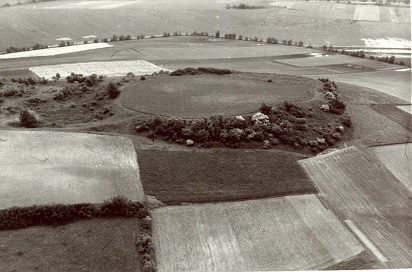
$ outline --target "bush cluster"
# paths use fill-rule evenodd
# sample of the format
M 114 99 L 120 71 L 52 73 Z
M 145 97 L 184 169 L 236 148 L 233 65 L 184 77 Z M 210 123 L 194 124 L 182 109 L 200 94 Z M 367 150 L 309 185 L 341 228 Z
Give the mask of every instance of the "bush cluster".
M 207 32 L 202 32 L 204 31 L 200 32 L 195 31 L 193 32 L 189 35 L 194 36 L 207 36 L 210 34 Z
M 170 73 L 170 76 L 176 76 L 191 75 L 210 74 L 219 74 L 217 75 L 231 74 L 232 72 L 231 70 L 227 69 L 220 69 L 208 67 L 202 67 L 196 68 L 188 67 L 184 69 L 179 69 L 174 71 Z
M 66 77 L 67 82 L 70 83 L 82 83 L 87 86 L 90 87 L 97 85 L 98 83 L 103 81 L 103 76 L 98 76 L 95 74 L 93 74 L 89 76 L 85 76 L 81 74 L 79 74 L 71 73 L 70 75 Z M 60 75 L 58 74 L 57 73 L 55 77 L 56 79 L 60 78 Z
M 226 39 L 236 39 L 236 34 L 234 33 L 232 34 L 225 34 L 224 37 Z
M 268 37 L 266 41 L 267 43 L 278 44 L 279 40 L 273 37 Z
M 34 50 L 45 49 L 49 47 L 47 46 L 42 45 L 38 44 L 36 44 L 31 47 L 23 47 L 17 48 L 19 47 L 14 47 L 12 46 L 6 49 L 6 53 L 10 53 L 21 52 Z
M 327 78 L 319 78 L 319 79 L 323 84 L 323 91 L 325 95 L 325 96 L 329 101 L 327 105 L 328 105 L 328 107 L 324 107 L 323 109 L 330 112 L 335 114 L 342 115 L 346 110 L 346 105 L 343 101 L 339 100 L 336 83 L 333 81 L 331 81 Z

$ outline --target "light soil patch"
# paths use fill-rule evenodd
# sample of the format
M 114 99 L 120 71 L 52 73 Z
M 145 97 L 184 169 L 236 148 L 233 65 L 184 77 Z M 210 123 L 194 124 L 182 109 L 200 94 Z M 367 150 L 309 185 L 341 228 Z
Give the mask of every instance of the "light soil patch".
M 89 203 L 101 203 L 110 198 L 120 195 L 134 201 L 143 201 L 143 191 L 140 181 L 139 170 L 132 141 L 123 137 L 73 133 L 37 131 L 25 131 L 3 130 L 0 134 L 0 208 L 4 209 L 13 206 L 26 206 L 57 203 L 62 204 Z
M 53 65 L 33 67 L 29 70 L 35 73 L 40 77 L 43 77 L 47 79 L 50 79 L 58 73 L 59 73 L 63 79 L 72 73 L 87 75 L 95 74 L 105 76 L 124 76 L 131 71 L 135 75 L 142 75 L 151 74 L 154 72 L 159 72 L 162 68 L 151 63 L 146 61 L 140 60 L 136 60 L 134 61 L 121 61 L 99 62 L 70 63 L 66 64 Z
M 263 79 L 251 76 L 245 77 L 241 75 L 213 75 L 159 76 L 128 86 L 122 97 L 122 105 L 129 109 L 141 112 L 186 118 L 200 118 L 215 115 L 235 115 L 253 112 L 260 107 L 262 103 L 277 104 L 286 101 L 297 101 L 311 98 L 315 89 L 315 81 L 300 77 L 273 75 Z M 267 78 L 271 78 L 273 82 L 267 82 Z
M 412 144 L 401 144 L 399 145 L 393 145 L 373 147 L 370 148 L 372 151 L 379 159 L 392 174 L 396 177 L 412 192 L 412 166 L 411 162 L 412 156 Z
M 302 166 L 316 184 L 320 191 L 319 197 L 324 200 L 325 205 L 329 208 L 342 220 L 351 220 L 372 245 L 379 250 L 381 255 L 377 254 L 377 258 L 388 261 L 382 263 L 387 268 L 410 268 L 412 264 L 412 234 L 410 230 L 412 203 L 412 193 L 388 171 L 374 155 L 369 154 L 367 150 L 361 151 L 354 147 L 350 147 L 332 153 L 300 161 Z
M 80 271 L 99 272 L 103 271 L 124 272 L 136 272 L 141 271 L 136 249 L 134 243 L 139 232 L 139 220 L 134 218 L 121 218 L 117 219 L 101 219 L 85 220 L 70 224 L 54 227 L 34 227 L 0 232 L 0 270 L 5 272 L 14 271 L 42 271 L 46 272 L 63 271 Z
M 399 21 L 396 15 L 394 7 L 389 7 L 389 12 L 391 20 L 391 22 L 398 23 Z
M 315 195 L 297 196 L 217 204 L 196 205 L 160 208 L 153 211 L 153 233 L 159 272 L 166 271 L 274 271 L 281 270 L 315 270 L 324 268 L 355 256 L 364 250 L 360 244 L 335 216 L 322 205 Z
M 110 47 L 113 46 L 106 43 L 93 43 L 91 44 L 86 44 L 69 46 L 61 47 L 50 48 L 38 50 L 33 50 L 29 51 L 12 53 L 0 55 L 0 59 L 7 59 L 26 58 L 39 57 L 52 56 L 72 53 L 90 50 L 92 50 Z
M 379 21 L 379 7 L 375 5 L 357 5 L 356 8 L 353 18 L 353 20 L 358 21 Z

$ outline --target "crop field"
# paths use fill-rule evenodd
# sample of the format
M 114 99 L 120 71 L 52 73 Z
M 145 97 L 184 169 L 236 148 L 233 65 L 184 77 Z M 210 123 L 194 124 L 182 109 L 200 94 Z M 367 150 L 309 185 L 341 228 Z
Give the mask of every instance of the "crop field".
M 64 78 L 73 73 L 87 75 L 95 74 L 99 75 L 108 76 L 125 76 L 129 71 L 136 75 L 142 75 L 151 74 L 155 72 L 159 72 L 162 68 L 146 61 L 140 60 L 136 60 L 134 61 L 123 61 L 101 62 L 93 62 L 75 63 L 44 66 L 33 67 L 29 69 L 39 76 L 48 79 L 50 79 L 58 73 Z
M 329 208 L 352 229 L 364 245 L 368 247 L 386 268 L 412 268 L 412 234 L 410 227 L 412 216 L 410 212 L 412 208 L 412 193 L 387 170 L 378 160 L 364 151 L 360 151 L 353 146 L 345 149 L 328 154 L 300 161 L 302 166 L 320 190 L 319 197 L 324 200 L 325 205 Z
M 408 159 L 412 157 L 412 144 L 401 144 L 397 145 L 393 145 L 372 147 L 370 149 L 379 159 L 392 174 L 399 180 L 412 192 L 412 171 L 410 159 Z
M 200 118 L 215 115 L 234 115 L 253 112 L 260 107 L 262 103 L 279 104 L 285 101 L 301 101 L 313 97 L 315 89 L 315 81 L 307 78 L 275 75 L 269 75 L 264 79 L 256 77 L 233 74 L 229 75 L 204 75 L 171 77 L 167 75 L 146 80 L 128 86 L 122 98 L 122 105 L 126 108 L 140 112 L 186 118 Z M 268 78 L 272 79 L 272 82 L 267 82 Z
M 114 137 L 85 134 L 39 131 L 27 131 L 1 130 L 0 135 L 0 163 L 1 167 L 0 176 L 0 208 L 4 209 L 13 206 L 25 206 L 57 203 L 61 204 L 90 203 L 100 203 L 114 196 L 122 195 L 131 200 L 138 201 L 143 199 L 143 192 L 138 171 L 137 161 L 132 142 L 128 139 L 123 137 Z
M 161 208 L 153 211 L 153 236 L 155 244 L 159 272 L 168 271 L 279 271 L 286 270 L 313 270 L 322 269 L 350 258 L 362 252 L 363 248 L 347 229 L 339 222 L 335 216 L 322 205 L 315 195 L 297 196 L 218 204 L 195 205 Z
M 98 272 L 102 271 L 133 272 L 141 271 L 140 264 L 137 258 L 136 248 L 134 242 L 138 233 L 139 219 L 100 219 L 79 221 L 75 223 L 54 227 L 34 227 L 0 232 L 0 250 L 1 254 L 0 271 L 43 271 L 47 272 L 58 271 L 85 271 Z
M 211 152 L 203 151 L 177 151 L 145 150 L 137 149 L 138 159 L 143 187 L 146 194 L 155 196 L 161 201 L 167 204 L 179 204 L 187 202 L 197 203 L 206 202 L 228 201 L 279 196 L 309 193 L 315 193 L 316 189 L 308 180 L 302 169 L 296 161 L 306 156 L 281 151 L 273 152 L 233 150 L 219 150 Z

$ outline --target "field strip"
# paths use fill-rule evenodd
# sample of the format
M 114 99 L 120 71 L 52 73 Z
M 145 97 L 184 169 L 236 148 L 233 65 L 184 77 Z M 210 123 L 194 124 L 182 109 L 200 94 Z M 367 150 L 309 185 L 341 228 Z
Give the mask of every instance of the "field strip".
M 412 143 L 407 144 L 391 145 L 385 146 L 371 147 L 372 152 L 374 153 L 390 172 L 397 178 L 412 192 L 412 165 L 410 159 L 412 159 Z
M 345 222 L 359 238 L 372 252 L 381 262 L 386 262 L 388 261 L 379 251 L 369 240 L 356 226 L 351 220 L 345 220 Z
M 13 206 L 25 206 L 58 203 L 65 204 L 88 203 L 100 203 L 114 196 L 122 195 L 132 200 L 139 201 L 143 199 L 143 190 L 140 179 L 136 155 L 131 140 L 125 137 L 96 135 L 90 134 L 37 131 L 0 131 L 0 190 L 0 210 Z
M 399 21 L 395 13 L 394 7 L 389 7 L 389 12 L 391 20 L 391 22 L 393 22 L 398 23 Z
M 38 57 L 51 56 L 78 52 L 97 49 L 105 48 L 114 46 L 106 43 L 93 43 L 91 44 L 86 44 L 69 46 L 61 47 L 50 48 L 38 50 L 33 50 L 29 51 L 12 53 L 6 54 L 1 54 L 0 59 L 8 59 L 25 58 Z
M 159 272 L 168 271 L 253 271 L 318 270 L 351 258 L 365 250 L 351 233 L 334 215 L 323 206 L 315 195 L 298 195 L 300 196 L 283 197 L 268 199 L 223 203 L 164 207 L 153 211 L 153 233 Z
M 356 8 L 353 18 L 353 20 L 360 21 L 379 21 L 379 6 L 373 5 L 375 6 L 365 5 L 357 5 Z
M 124 76 L 128 73 L 131 72 L 136 75 L 142 75 L 151 74 L 154 72 L 158 72 L 164 69 L 151 63 L 143 60 L 137 60 L 133 61 L 121 61 L 99 62 L 73 63 L 44 66 L 33 67 L 29 69 L 39 76 L 45 78 L 50 79 L 58 73 L 64 78 L 73 73 L 87 75 L 95 74 L 105 76 Z

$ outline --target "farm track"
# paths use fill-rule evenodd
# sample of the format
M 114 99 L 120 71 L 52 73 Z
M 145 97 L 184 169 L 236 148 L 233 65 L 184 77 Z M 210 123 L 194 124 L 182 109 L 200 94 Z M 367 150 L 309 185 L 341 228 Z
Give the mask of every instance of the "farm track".
M 337 215 L 340 220 L 351 220 L 377 249 L 387 261 L 382 263 L 388 268 L 412 268 L 412 235 L 410 228 L 412 221 L 412 193 L 398 180 L 373 156 L 354 147 L 350 147 L 333 153 L 300 161 L 301 164 L 318 187 L 320 191 L 319 195 L 330 209 Z

